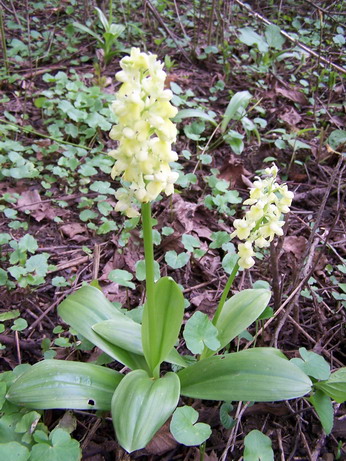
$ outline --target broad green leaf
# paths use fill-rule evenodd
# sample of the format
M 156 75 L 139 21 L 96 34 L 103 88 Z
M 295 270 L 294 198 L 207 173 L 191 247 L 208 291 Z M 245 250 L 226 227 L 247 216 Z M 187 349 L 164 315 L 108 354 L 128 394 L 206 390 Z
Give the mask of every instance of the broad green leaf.
M 210 122 L 214 125 L 216 126 L 217 124 L 216 120 L 212 117 L 206 113 L 199 109 L 184 109 L 180 111 L 179 111 L 177 115 L 175 116 L 174 121 L 178 123 L 182 121 L 185 118 L 198 118 L 209 121 Z
M 231 99 L 225 111 L 221 125 L 221 132 L 224 133 L 228 124 L 232 120 L 237 119 L 237 113 L 240 108 L 245 109 L 249 103 L 252 96 L 248 91 L 242 91 L 236 93 Z
M 261 432 L 257 430 L 253 430 L 245 436 L 244 441 L 244 461 L 274 461 L 274 453 L 272 449 L 272 443 L 270 438 Z
M 144 306 L 142 329 L 142 340 L 144 355 L 151 371 L 154 371 L 167 357 L 174 346 L 179 334 L 183 318 L 184 310 L 184 297 L 179 287 L 174 280 L 168 277 L 163 277 L 155 284 L 154 293 L 154 299 L 153 312 L 149 312 L 148 304 Z
M 298 350 L 302 358 L 303 359 L 297 358 L 290 359 L 292 360 L 290 361 L 303 370 L 307 375 L 319 380 L 327 380 L 330 375 L 330 366 L 323 357 L 311 351 L 307 351 L 307 349 L 303 347 Z
M 241 42 L 249 46 L 251 46 L 255 44 L 258 46 L 258 50 L 262 53 L 266 53 L 268 50 L 268 45 L 265 39 L 260 35 L 256 33 L 253 28 L 248 27 L 243 28 L 239 29 L 240 34 L 239 39 Z
M 104 339 L 92 330 L 93 325 L 105 320 L 116 319 L 122 320 L 127 317 L 118 311 L 107 299 L 100 290 L 91 286 L 84 286 L 66 298 L 58 307 L 58 312 L 62 319 L 80 334 L 115 359 L 132 369 L 142 368 L 146 368 L 145 360 L 142 356 L 135 354 L 115 345 Z
M 205 346 L 212 350 L 216 350 L 220 347 L 220 343 L 217 338 L 218 334 L 218 330 L 212 323 L 206 314 L 198 311 L 193 314 L 193 315 L 186 323 L 183 335 L 186 342 L 186 345 L 190 351 L 194 354 L 201 354 L 203 351 Z
M 212 431 L 209 425 L 204 423 L 196 423 L 199 415 L 195 409 L 189 406 L 185 406 L 181 407 L 178 407 L 173 414 L 170 426 L 170 430 L 174 438 L 180 443 L 187 446 L 193 446 L 201 444 L 210 437 Z
M 92 329 L 99 335 L 109 342 L 126 350 L 143 356 L 144 355 L 142 343 L 141 330 L 141 325 L 131 319 L 127 315 L 122 319 L 119 318 L 106 320 L 93 325 Z M 172 349 L 167 356 L 165 360 L 170 363 L 176 364 L 186 368 L 186 364 L 184 358 L 180 356 L 178 352 L 174 349 Z
M 117 388 L 112 399 L 112 417 L 117 439 L 121 446 L 130 453 L 146 446 L 158 430 L 166 421 L 175 409 L 179 399 L 180 384 L 177 375 L 171 372 L 167 373 L 164 377 L 154 380 L 143 370 L 135 370 L 126 375 L 123 380 Z
M 141 325 L 135 322 L 125 315 L 123 318 L 111 319 L 99 322 L 92 326 L 92 329 L 103 338 L 113 344 L 136 354 L 143 355 L 141 332 Z
M 220 342 L 220 347 L 216 350 L 219 350 L 226 346 L 229 342 L 237 336 L 247 328 L 257 319 L 267 306 L 271 296 L 270 291 L 263 289 L 246 289 L 236 294 L 224 304 L 222 311 L 215 325 L 219 332 L 218 339 Z M 205 357 L 212 355 L 213 351 L 209 351 L 204 354 Z
M 321 422 L 323 429 L 328 436 L 332 431 L 334 419 L 334 413 L 331 398 L 322 391 L 318 390 L 313 394 L 312 394 L 308 400 L 311 402 L 314 407 Z
M 342 403 L 346 401 L 346 367 L 345 367 L 338 370 L 331 374 L 328 380 L 320 382 L 314 384 L 316 388 L 321 390 L 330 397 L 338 403 Z
M 73 27 L 94 37 L 98 42 L 102 44 L 103 41 L 101 36 L 92 31 L 91 29 L 84 25 L 76 22 L 73 22 Z
M 99 19 L 101 22 L 106 32 L 107 30 L 108 32 L 110 25 L 108 20 L 102 11 L 97 7 L 95 7 L 95 9 L 98 15 Z
M 111 369 L 87 363 L 58 360 L 45 360 L 35 364 L 27 371 L 20 375 L 18 379 L 10 386 L 6 398 L 12 403 L 30 408 L 37 409 L 70 408 L 75 409 L 94 409 L 109 410 L 112 396 L 123 375 Z
M 26 461 L 29 459 L 30 455 L 28 448 L 21 444 L 17 442 L 10 442 L 6 443 L 0 443 L 0 458 L 1 460 L 5 460 L 12 461 L 12 460 L 19 461 Z
M 281 33 L 280 27 L 274 24 L 271 24 L 266 26 L 265 33 L 265 37 L 269 47 L 273 48 L 277 50 L 282 50 L 282 47 L 285 42 L 285 38 Z
M 177 373 L 181 382 L 181 393 L 186 396 L 200 399 L 232 401 L 274 401 L 285 400 L 300 397 L 308 393 L 311 389 L 312 384 L 308 376 L 288 360 L 279 350 L 271 348 L 255 348 L 235 353 L 211 357 L 200 361 Z
M 76 440 L 71 438 L 67 431 L 63 429 L 57 428 L 50 433 L 48 442 L 45 442 L 36 444 L 32 447 L 30 461 L 43 461 L 41 460 L 50 461 L 79 461 L 81 457 L 80 443 Z

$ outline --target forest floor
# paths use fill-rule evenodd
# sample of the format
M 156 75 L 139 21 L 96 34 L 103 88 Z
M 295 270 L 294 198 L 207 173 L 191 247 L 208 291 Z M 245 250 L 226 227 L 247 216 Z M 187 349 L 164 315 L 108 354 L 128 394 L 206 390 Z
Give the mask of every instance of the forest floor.
M 75 21 L 103 33 L 90 2 L 85 1 L 83 8 L 73 1 L 19 2 L 12 0 L 3 6 L 4 36 L 8 47 L 0 82 L 0 251 L 0 371 L 12 370 L 21 363 L 34 363 L 45 358 L 96 360 L 100 352 L 83 347 L 57 315 L 57 305 L 85 282 L 97 279 L 108 299 L 134 311 L 133 316 L 139 320 L 145 292 L 136 263 L 144 258 L 137 220 L 125 218 L 113 210 L 119 182 L 109 178 L 113 160 L 106 153 L 115 146 L 107 135 L 114 121 L 108 107 L 119 85 L 114 78 L 120 59 L 133 45 L 157 54 L 164 64 L 178 110 L 197 110 L 205 116 L 179 119 L 177 144 L 180 177 L 174 195 L 152 205 L 156 224 L 155 259 L 161 264 L 161 275 L 169 275 L 182 285 L 187 303 L 185 321 L 198 311 L 212 315 L 227 278 L 221 262 L 233 245 L 226 237 L 233 232 L 233 220 L 243 215 L 240 201 L 247 198 L 250 185 L 263 169 L 275 162 L 279 168 L 279 176 L 295 194 L 283 237 L 260 257 L 253 268 L 240 273 L 232 289 L 233 294 L 259 280 L 269 283 L 273 291 L 271 316 L 250 328 L 233 346 L 240 348 L 256 336 L 256 346 L 278 346 L 289 358 L 298 357 L 300 347 L 321 355 L 333 370 L 346 366 L 345 322 L 346 290 L 345 154 L 341 150 L 346 147 L 344 21 L 346 2 L 281 2 L 279 11 L 270 2 L 250 1 L 251 7 L 321 57 L 317 57 L 286 38 L 277 39 L 277 29 L 267 29 L 264 22 L 236 2 L 129 2 L 114 5 L 113 21 L 127 26 L 115 45 L 116 53 L 107 66 L 95 38 L 72 25 Z M 213 432 L 206 445 L 204 461 L 242 459 L 244 435 L 256 428 L 271 438 L 276 460 L 321 460 L 346 459 L 346 425 L 345 404 L 334 404 L 334 427 L 328 436 L 307 399 L 274 403 L 235 403 L 231 415 L 236 423 L 228 430 L 220 422 L 218 402 L 195 401 L 201 420 L 211 425 Z M 199 448 L 178 445 L 165 426 L 145 450 L 128 455 L 116 442 L 110 417 L 79 411 L 74 413 L 76 428 L 72 435 L 82 444 L 83 460 L 200 460 Z M 228 137 L 207 120 L 208 116 L 220 123 L 232 95 L 247 91 L 251 94 L 244 119 L 230 119 Z M 52 429 L 64 414 L 63 410 L 47 410 L 43 418 L 46 425 Z M 117 268 L 128 272 L 135 282 L 135 288 L 109 274 Z M 188 246 L 185 235 L 194 236 L 195 247 Z

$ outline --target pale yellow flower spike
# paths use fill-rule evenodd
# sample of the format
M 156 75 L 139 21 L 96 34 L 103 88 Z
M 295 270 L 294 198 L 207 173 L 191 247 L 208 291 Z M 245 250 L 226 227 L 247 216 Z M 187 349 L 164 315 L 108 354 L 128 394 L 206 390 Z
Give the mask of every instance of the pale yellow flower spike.
M 235 231 L 231 234 L 231 238 L 235 237 L 246 242 L 238 244 L 239 266 L 244 269 L 252 267 L 255 263 L 253 258 L 256 248 L 264 248 L 268 247 L 275 236 L 282 236 L 283 232 L 282 228 L 285 222 L 281 218 L 282 214 L 288 213 L 294 194 L 288 190 L 287 185 L 279 185 L 276 181 L 278 170 L 275 164 L 273 167 L 265 169 L 266 179 L 257 178 L 250 191 L 250 198 L 244 201 L 244 204 L 250 206 L 243 219 L 236 219 L 234 222 Z
M 112 109 L 118 120 L 118 124 L 113 127 L 110 133 L 111 139 L 118 141 L 118 147 L 109 153 L 115 160 L 111 175 L 113 179 L 119 176 L 128 183 L 116 196 L 118 202 L 115 209 L 131 217 L 140 215 L 135 207 L 135 202 L 146 203 L 152 201 L 162 192 L 168 195 L 172 194 L 174 189 L 173 185 L 178 178 L 178 173 L 172 172 L 169 163 L 177 160 L 178 156 L 171 148 L 172 143 L 176 140 L 177 130 L 175 124 L 169 119 L 177 115 L 177 109 L 171 105 L 172 92 L 164 87 L 166 74 L 163 70 L 163 64 L 157 60 L 156 55 L 143 53 L 137 48 L 132 48 L 130 55 L 125 57 L 120 61 L 121 71 L 117 73 L 116 77 L 122 84 L 112 105 Z

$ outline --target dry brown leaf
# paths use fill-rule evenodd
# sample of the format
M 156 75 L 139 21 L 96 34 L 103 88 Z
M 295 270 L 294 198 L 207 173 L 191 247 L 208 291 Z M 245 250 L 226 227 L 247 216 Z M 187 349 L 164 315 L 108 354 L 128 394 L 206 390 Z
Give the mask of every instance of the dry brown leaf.
M 217 306 L 217 302 L 214 298 L 214 294 L 207 292 L 202 293 L 204 294 L 198 294 L 194 296 L 191 297 L 190 301 L 192 305 L 197 306 L 197 310 L 209 316 L 212 316 L 215 312 L 215 310 Z
M 219 178 L 226 180 L 230 182 L 230 188 L 241 188 L 247 185 L 244 181 L 243 177 L 251 176 L 250 172 L 246 170 L 244 166 L 239 160 L 232 156 L 221 166 L 220 171 Z
M 73 223 L 66 224 L 60 227 L 61 232 L 67 237 L 74 241 L 81 242 L 88 240 L 88 236 L 84 235 L 87 231 L 86 227 L 78 223 L 75 222 Z
M 214 451 L 212 451 L 209 455 L 206 453 L 204 453 L 204 458 L 203 456 L 204 461 L 218 461 L 218 459 L 219 459 Z M 193 456 L 192 460 L 195 461 L 200 461 L 201 457 L 201 455 L 200 450 L 196 447 L 194 447 L 193 450 Z
M 288 236 L 284 238 L 283 249 L 286 252 L 290 252 L 294 255 L 297 260 L 300 260 L 305 251 L 306 247 L 307 240 L 305 237 L 301 236 Z
M 198 204 L 189 202 L 184 200 L 180 195 L 176 194 L 173 199 L 173 209 L 175 220 L 174 219 L 173 227 L 177 230 L 179 234 L 189 233 L 193 231 L 199 236 L 197 237 L 210 239 L 212 231 L 210 229 L 210 215 L 208 223 L 208 217 L 203 215 L 202 210 L 200 212 Z
M 308 101 L 306 97 L 302 92 L 297 89 L 286 88 L 277 86 L 275 86 L 275 92 L 280 95 L 294 102 L 304 105 L 308 104 Z
M 279 118 L 285 122 L 290 126 L 294 126 L 301 122 L 302 118 L 301 117 L 296 110 L 292 107 L 291 107 L 282 114 L 279 115 Z
M 18 200 L 17 205 L 18 210 L 23 212 L 26 211 L 30 211 L 31 216 L 37 221 L 39 222 L 45 219 L 53 220 L 57 215 L 61 215 L 67 212 L 64 210 L 59 210 L 52 207 L 50 203 L 43 202 L 37 189 L 32 190 L 23 191 Z
M 154 437 L 145 448 L 146 453 L 153 455 L 162 455 L 167 452 L 174 449 L 178 444 L 171 434 L 169 429 L 170 421 L 167 421 L 159 430 Z
M 123 305 L 125 305 L 128 299 L 128 294 L 126 288 L 122 287 L 120 287 L 118 283 L 113 282 L 109 284 L 102 288 L 103 293 L 109 301 L 114 302 L 119 302 Z

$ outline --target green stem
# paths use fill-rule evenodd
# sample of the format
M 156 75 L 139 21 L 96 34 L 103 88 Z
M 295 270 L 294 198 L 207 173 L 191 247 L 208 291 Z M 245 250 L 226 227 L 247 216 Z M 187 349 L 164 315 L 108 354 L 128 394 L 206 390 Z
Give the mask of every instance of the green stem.
M 17 128 L 21 131 L 25 133 L 32 134 L 36 135 L 40 137 L 50 139 L 55 142 L 62 144 L 69 145 L 82 148 L 86 150 L 90 150 L 93 148 L 82 145 L 73 143 L 59 139 L 56 138 L 48 135 L 45 135 L 33 129 L 24 127 L 14 123 L 8 121 L 4 119 L 0 118 L 0 123 Z
M 228 279 L 224 289 L 220 300 L 216 311 L 214 316 L 212 322 L 215 325 L 222 311 L 224 305 L 227 298 L 235 277 L 239 269 L 239 267 L 238 263 L 236 263 Z
M 149 327 L 155 325 L 156 318 L 155 320 L 154 301 L 155 303 L 154 294 L 154 257 L 153 246 L 152 231 L 151 208 L 151 203 L 143 203 L 141 208 L 143 232 L 144 250 L 145 260 L 146 282 L 146 305 L 145 307 L 148 311 L 148 323 Z M 156 370 L 152 370 L 154 377 L 158 378 L 160 371 L 158 366 Z
M 0 9 L 0 28 L 1 40 L 3 51 L 3 56 L 5 71 L 7 77 L 9 74 L 9 65 L 7 55 L 7 49 L 5 33 L 4 27 L 3 14 L 3 10 L 1 6 Z
M 239 267 L 238 262 L 236 262 L 224 288 L 222 295 L 215 313 L 212 321 L 213 325 L 216 325 L 218 319 L 222 311 L 224 305 L 227 298 L 235 277 L 236 276 L 239 269 Z M 216 352 L 211 351 L 208 347 L 205 346 L 203 351 L 201 355 L 199 356 L 199 360 L 203 360 Z

